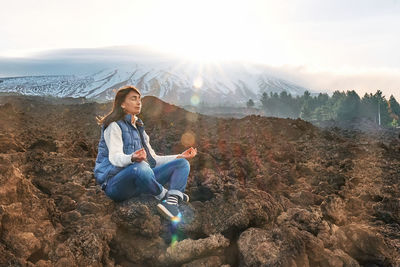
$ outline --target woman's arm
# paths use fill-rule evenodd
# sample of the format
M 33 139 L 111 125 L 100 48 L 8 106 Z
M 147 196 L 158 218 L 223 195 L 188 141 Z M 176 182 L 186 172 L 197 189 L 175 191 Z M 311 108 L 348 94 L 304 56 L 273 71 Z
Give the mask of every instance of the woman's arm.
M 177 156 L 177 158 L 181 158 L 190 159 L 196 156 L 197 154 L 197 148 L 189 147 L 191 148 L 189 148 Z
M 156 166 L 160 166 L 161 165 L 171 161 L 177 158 L 178 155 L 171 155 L 163 156 L 157 155 L 150 145 L 150 138 L 144 130 L 144 138 L 147 146 L 151 155 L 156 161 Z
M 123 153 L 123 149 L 122 132 L 119 126 L 116 122 L 112 122 L 104 131 L 104 138 L 109 151 L 109 160 L 114 166 L 121 167 L 125 167 L 132 163 L 131 158 L 132 158 L 132 154 L 127 155 Z

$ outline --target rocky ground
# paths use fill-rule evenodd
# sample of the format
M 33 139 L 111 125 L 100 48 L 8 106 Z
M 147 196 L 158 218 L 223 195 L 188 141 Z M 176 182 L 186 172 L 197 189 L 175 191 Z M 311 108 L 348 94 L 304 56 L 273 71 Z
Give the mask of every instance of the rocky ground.
M 183 222 L 177 225 L 169 223 L 159 216 L 155 208 L 157 202 L 151 197 L 145 196 L 120 203 L 112 203 L 95 183 L 93 171 L 100 130 L 95 121 L 96 115 L 103 115 L 111 108 L 111 104 L 76 103 L 72 100 L 52 100 L 34 97 L 2 96 L 0 102 L 0 266 L 336 266 L 400 266 L 400 141 L 396 133 L 376 131 L 373 135 L 336 128 L 322 130 L 302 120 L 281 119 L 250 116 L 240 119 L 219 119 L 191 113 L 146 96 L 141 117 L 145 123 L 153 146 L 159 154 L 179 153 L 189 146 L 198 147 L 198 156 L 191 161 L 191 171 L 186 192 L 191 196 L 191 202 L 183 207 Z

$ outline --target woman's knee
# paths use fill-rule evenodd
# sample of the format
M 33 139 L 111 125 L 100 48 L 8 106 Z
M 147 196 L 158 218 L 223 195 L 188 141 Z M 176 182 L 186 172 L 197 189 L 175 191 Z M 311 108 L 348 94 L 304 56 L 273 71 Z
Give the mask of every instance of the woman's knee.
M 146 162 L 142 161 L 143 162 L 139 162 L 132 164 L 132 172 L 133 176 L 140 177 L 138 178 L 145 179 L 150 179 L 154 178 L 154 172 Z
M 184 168 L 188 168 L 186 169 L 190 170 L 190 164 L 188 160 L 184 158 L 181 158 L 177 159 L 177 161 L 179 163 L 177 163 L 179 167 Z

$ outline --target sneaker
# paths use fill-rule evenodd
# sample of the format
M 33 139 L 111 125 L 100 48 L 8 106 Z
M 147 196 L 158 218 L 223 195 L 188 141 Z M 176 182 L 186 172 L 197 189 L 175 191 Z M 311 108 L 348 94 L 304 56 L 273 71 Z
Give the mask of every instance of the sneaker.
M 190 198 L 189 197 L 187 194 L 183 193 L 182 192 L 183 196 L 183 198 L 184 199 L 180 200 L 186 203 L 188 203 Z M 160 201 L 163 201 L 167 199 L 167 195 L 166 193 Z
M 180 212 L 178 208 L 178 205 L 169 204 L 165 201 L 164 201 L 157 205 L 157 207 L 158 211 L 166 218 L 169 220 L 173 220 L 173 218 L 178 217 Z
M 189 201 L 189 196 L 187 194 L 183 193 L 183 197 L 182 201 L 186 203 L 190 202 Z

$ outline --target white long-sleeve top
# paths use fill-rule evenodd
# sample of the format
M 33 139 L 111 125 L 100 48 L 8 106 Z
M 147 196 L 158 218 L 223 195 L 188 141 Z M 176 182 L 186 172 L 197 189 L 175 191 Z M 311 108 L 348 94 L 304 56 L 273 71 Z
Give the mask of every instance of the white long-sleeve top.
M 109 151 L 109 160 L 114 166 L 121 167 L 125 167 L 133 163 L 131 160 L 132 154 L 125 154 L 123 151 L 123 147 L 122 132 L 120 126 L 116 122 L 112 122 L 104 131 L 104 138 Z M 163 156 L 157 155 L 150 145 L 150 139 L 145 130 L 143 136 L 147 146 L 151 155 L 156 161 L 156 167 L 166 163 L 177 158 L 178 155 L 173 155 Z M 136 127 L 134 123 L 134 127 Z

